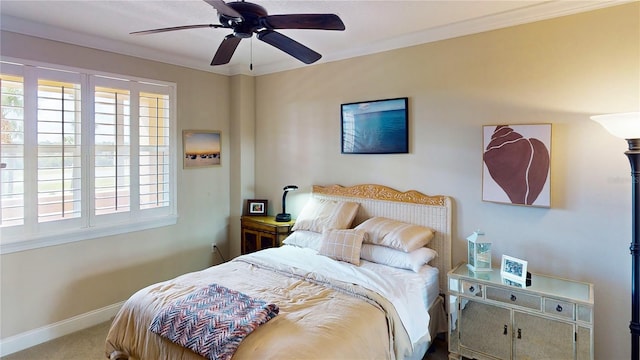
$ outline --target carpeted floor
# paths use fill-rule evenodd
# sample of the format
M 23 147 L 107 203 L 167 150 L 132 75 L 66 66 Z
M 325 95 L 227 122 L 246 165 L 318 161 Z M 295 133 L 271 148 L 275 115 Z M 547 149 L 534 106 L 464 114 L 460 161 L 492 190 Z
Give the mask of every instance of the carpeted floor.
M 109 321 L 75 333 L 70 334 L 54 340 L 47 342 L 1 358 L 3 360 L 102 360 L 107 359 L 104 351 L 105 347 L 105 340 L 111 322 Z
M 102 360 L 107 359 L 104 350 L 104 343 L 111 322 L 106 322 L 90 328 L 33 347 L 1 358 L 1 360 Z M 447 343 L 441 339 L 437 339 L 434 345 L 430 351 L 424 358 L 424 360 L 447 360 Z

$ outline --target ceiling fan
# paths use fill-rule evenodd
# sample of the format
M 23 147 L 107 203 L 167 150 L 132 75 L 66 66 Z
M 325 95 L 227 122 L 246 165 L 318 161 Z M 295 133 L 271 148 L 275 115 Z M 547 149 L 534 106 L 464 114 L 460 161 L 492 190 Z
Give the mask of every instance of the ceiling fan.
M 340 17 L 334 14 L 299 14 L 269 15 L 264 7 L 244 0 L 226 3 L 222 0 L 203 0 L 217 10 L 220 24 L 204 24 L 179 26 L 132 32 L 131 34 L 141 35 L 197 28 L 225 28 L 232 29 L 233 33 L 226 36 L 217 50 L 211 63 L 212 66 L 227 64 L 230 60 L 241 40 L 245 38 L 251 38 L 255 32 L 258 39 L 267 43 L 281 50 L 306 64 L 311 64 L 320 59 L 322 55 L 276 30 L 277 29 L 307 29 L 345 31 L 345 26 Z

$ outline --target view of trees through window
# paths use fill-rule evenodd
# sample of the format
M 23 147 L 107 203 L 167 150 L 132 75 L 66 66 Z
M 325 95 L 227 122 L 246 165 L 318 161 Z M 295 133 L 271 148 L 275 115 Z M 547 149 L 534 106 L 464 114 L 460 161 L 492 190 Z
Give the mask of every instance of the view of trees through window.
M 24 149 L 24 89 L 22 77 L 0 74 L 0 108 L 1 112 L 0 125 L 0 143 L 2 155 L 0 162 L 4 165 L 0 171 L 2 175 L 0 188 L 1 216 L 3 226 L 19 225 L 23 224 L 24 212 L 24 163 L 23 159 Z

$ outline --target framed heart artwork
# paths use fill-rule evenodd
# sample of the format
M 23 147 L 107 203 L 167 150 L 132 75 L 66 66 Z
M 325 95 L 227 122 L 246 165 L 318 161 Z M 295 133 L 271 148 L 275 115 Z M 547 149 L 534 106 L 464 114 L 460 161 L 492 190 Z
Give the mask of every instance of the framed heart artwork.
M 519 124 L 517 125 L 491 125 L 483 126 L 483 159 L 482 200 L 491 202 L 540 207 L 550 207 L 550 165 L 551 143 L 551 124 Z

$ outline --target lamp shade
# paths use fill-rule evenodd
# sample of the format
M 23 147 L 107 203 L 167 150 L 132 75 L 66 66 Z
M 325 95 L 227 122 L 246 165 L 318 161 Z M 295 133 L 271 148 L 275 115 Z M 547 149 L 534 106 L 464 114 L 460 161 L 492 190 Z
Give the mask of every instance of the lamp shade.
M 619 113 L 602 115 L 592 116 L 591 119 L 599 123 L 613 135 L 623 139 L 640 139 L 640 112 L 631 112 L 627 113 Z

